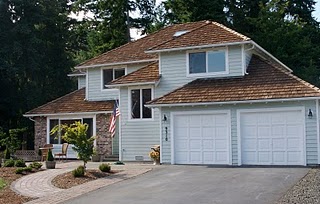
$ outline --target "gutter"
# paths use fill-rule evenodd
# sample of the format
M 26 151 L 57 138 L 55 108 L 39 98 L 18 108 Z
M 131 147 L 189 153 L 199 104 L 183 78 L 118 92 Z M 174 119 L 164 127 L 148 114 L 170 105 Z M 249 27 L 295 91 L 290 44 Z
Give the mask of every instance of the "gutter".
M 70 116 L 75 115 L 88 115 L 97 114 L 101 114 L 105 113 L 106 114 L 114 112 L 112 111 L 99 111 L 97 112 L 83 112 L 67 113 L 61 113 L 45 114 L 25 114 L 22 116 L 26 117 L 30 118 L 29 119 L 33 117 L 50 116 L 67 116 L 72 115 Z
M 134 86 L 150 85 L 156 85 L 159 80 L 158 81 L 152 82 L 143 82 L 131 83 L 123 84 L 105 85 L 105 87 L 110 88 L 119 87 Z
M 216 105 L 225 105 L 234 104 L 232 105 L 241 104 L 245 104 L 260 103 L 279 102 L 297 101 L 316 100 L 320 99 L 320 97 L 305 97 L 303 98 L 292 98 L 284 99 L 286 98 L 280 99 L 271 99 L 255 100 L 237 101 L 216 102 L 212 102 L 194 103 L 182 103 L 164 104 L 148 104 L 144 106 L 150 108 L 167 107 L 172 107 L 191 106 L 197 106 Z
M 101 67 L 106 66 L 122 65 L 133 64 L 139 63 L 150 62 L 158 61 L 158 59 L 148 59 L 144 60 L 133 61 L 119 62 L 112 63 L 98 64 L 94 65 L 80 66 L 76 66 L 75 69 L 93 68 Z

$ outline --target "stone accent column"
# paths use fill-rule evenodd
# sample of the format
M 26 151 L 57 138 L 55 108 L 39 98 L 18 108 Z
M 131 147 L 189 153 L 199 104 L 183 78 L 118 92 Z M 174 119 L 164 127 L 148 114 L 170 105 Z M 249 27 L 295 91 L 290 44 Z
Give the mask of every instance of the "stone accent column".
M 109 130 L 109 123 L 111 114 L 98 114 L 96 117 L 96 139 L 97 149 L 97 153 L 103 157 L 101 159 L 106 156 L 108 156 L 112 154 L 112 139 L 110 134 L 108 130 Z
M 47 132 L 47 118 L 45 117 L 35 117 L 34 120 L 35 120 L 34 129 L 35 133 L 34 142 L 34 147 L 35 151 L 38 151 L 39 146 L 42 147 L 44 147 L 42 146 L 48 142 L 46 142 Z

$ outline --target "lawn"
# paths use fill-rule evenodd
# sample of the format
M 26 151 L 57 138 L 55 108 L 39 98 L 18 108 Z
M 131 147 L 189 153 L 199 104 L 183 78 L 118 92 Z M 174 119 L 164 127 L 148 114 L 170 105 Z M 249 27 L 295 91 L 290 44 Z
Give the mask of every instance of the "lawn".
M 0 178 L 0 190 L 2 190 L 6 185 L 6 183 L 3 178 Z

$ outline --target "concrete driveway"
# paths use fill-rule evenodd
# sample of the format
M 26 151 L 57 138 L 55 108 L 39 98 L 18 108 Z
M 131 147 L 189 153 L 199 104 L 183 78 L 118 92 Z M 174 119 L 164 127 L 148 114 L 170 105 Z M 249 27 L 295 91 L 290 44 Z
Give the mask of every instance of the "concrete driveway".
M 108 186 L 88 194 L 83 195 L 75 199 L 64 203 L 73 204 L 108 204 L 153 204 L 213 204 L 219 203 L 228 204 L 258 204 L 273 203 L 276 201 L 308 172 L 309 168 L 221 168 L 206 166 L 193 166 L 172 165 L 168 166 L 163 166 L 141 176 Z

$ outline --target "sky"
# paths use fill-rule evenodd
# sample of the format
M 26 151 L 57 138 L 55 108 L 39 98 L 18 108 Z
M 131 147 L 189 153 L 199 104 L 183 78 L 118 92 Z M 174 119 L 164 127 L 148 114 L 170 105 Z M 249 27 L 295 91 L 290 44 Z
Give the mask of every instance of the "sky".
M 319 21 L 320 21 L 320 3 L 318 0 L 315 7 L 315 10 L 313 14 L 315 18 Z

